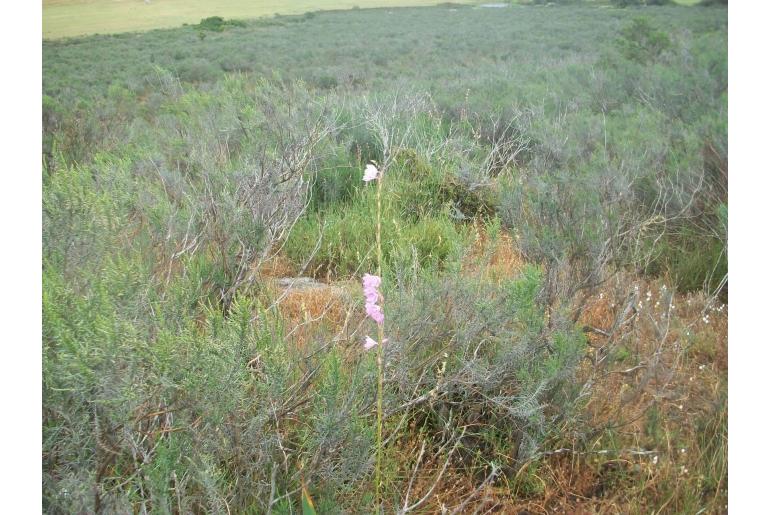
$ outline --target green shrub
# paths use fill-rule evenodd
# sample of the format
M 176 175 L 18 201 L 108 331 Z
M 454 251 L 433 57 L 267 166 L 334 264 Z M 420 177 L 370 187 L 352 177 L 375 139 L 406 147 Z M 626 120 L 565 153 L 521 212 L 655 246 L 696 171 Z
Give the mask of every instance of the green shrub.
M 322 75 L 313 81 L 316 86 L 321 89 L 335 89 L 338 85 L 338 81 L 336 77 L 331 75 Z
M 219 62 L 220 67 L 226 72 L 246 72 L 251 71 L 254 67 L 254 63 L 253 59 L 247 56 L 239 55 L 225 55 L 220 57 Z
M 649 18 L 643 17 L 638 17 L 620 31 L 620 38 L 616 41 L 620 51 L 627 59 L 643 63 L 649 63 L 655 61 L 666 51 L 672 49 L 672 41 L 666 33 L 656 28 L 652 23 Z
M 386 293 L 385 305 L 390 345 L 386 349 L 389 362 L 401 364 L 390 371 L 387 405 L 396 407 L 415 397 L 427 400 L 410 408 L 407 417 L 437 449 L 446 439 L 460 438 L 463 463 L 480 480 L 489 473 L 493 464 L 510 474 L 537 451 L 544 439 L 556 430 L 557 422 L 571 412 L 576 391 L 571 381 L 584 346 L 584 337 L 566 321 L 553 319 L 551 325 L 545 324 L 545 307 L 537 297 L 543 285 L 543 275 L 536 267 L 526 267 L 520 275 L 505 282 L 498 288 L 459 276 L 425 277 L 403 291 Z M 462 426 L 474 427 L 473 431 L 460 436 Z
M 181 80 L 188 82 L 208 82 L 221 75 L 219 68 L 215 64 L 208 60 L 199 58 L 191 58 L 179 62 L 176 68 L 176 72 L 179 76 Z
M 456 221 L 470 220 L 479 217 L 484 218 L 494 213 L 497 199 L 491 187 L 483 184 L 474 184 L 457 175 L 451 169 L 428 164 L 414 149 L 398 149 L 388 174 L 392 179 L 388 185 L 388 191 L 399 204 L 401 214 L 411 219 L 418 220 L 425 216 L 435 216 L 445 212 Z
M 198 26 L 200 29 L 214 31 L 219 32 L 223 31 L 226 24 L 224 18 L 217 16 L 213 16 L 201 20 Z
M 285 493 L 300 483 L 293 474 L 308 457 L 319 456 L 324 466 L 309 470 L 304 479 L 323 485 L 332 501 L 367 472 L 372 426 L 365 421 L 367 397 L 360 395 L 362 388 L 374 391 L 370 368 L 346 368 L 338 351 L 295 353 L 284 340 L 282 322 L 274 311 L 265 311 L 250 295 L 234 297 L 226 314 L 207 297 L 208 267 L 216 266 L 216 257 L 201 253 L 181 260 L 182 273 L 169 275 L 148 257 L 151 226 L 132 226 L 121 219 L 122 203 L 133 195 L 94 194 L 93 174 L 74 171 L 53 173 L 46 186 L 46 231 L 69 228 L 57 237 L 48 231 L 44 245 L 43 344 L 44 397 L 43 414 L 43 509 L 56 512 L 99 511 L 131 511 L 142 508 L 219 511 L 226 496 L 234 509 L 255 505 L 260 513 L 266 511 L 271 481 Z M 275 424 L 280 424 L 282 436 L 300 444 L 283 473 L 277 469 L 281 445 Z M 284 408 L 294 404 L 301 409 L 305 423 L 296 426 Z M 317 388 L 309 403 L 302 402 L 311 376 Z M 120 175 L 104 178 L 119 188 Z M 87 240 L 77 243 L 89 233 L 99 245 Z M 121 230 L 135 232 L 128 242 Z
M 226 20 L 219 16 L 213 16 L 201 20 L 199 24 L 196 26 L 198 29 L 216 32 L 223 32 L 228 26 L 245 27 L 246 23 L 241 20 Z

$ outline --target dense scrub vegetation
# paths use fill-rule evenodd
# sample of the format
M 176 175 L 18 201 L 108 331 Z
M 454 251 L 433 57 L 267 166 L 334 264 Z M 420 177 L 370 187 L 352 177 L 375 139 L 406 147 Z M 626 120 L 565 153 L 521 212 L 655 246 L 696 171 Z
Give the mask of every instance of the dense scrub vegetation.
M 583 6 L 474 9 L 450 4 L 433 8 L 336 12 L 231 24 L 213 17 L 194 27 L 44 43 L 43 165 L 43 492 L 46 511 L 293 512 L 311 497 L 320 513 L 373 511 L 375 360 L 360 344 L 370 329 L 364 317 L 360 276 L 375 269 L 375 189 L 360 180 L 364 164 L 373 159 L 383 171 L 383 284 L 388 342 L 385 349 L 385 511 L 464 511 L 545 498 L 563 468 L 583 459 L 592 484 L 569 486 L 583 497 L 626 510 L 720 511 L 726 497 L 726 367 L 722 313 L 727 292 L 727 18 L 725 9 L 670 7 L 602 9 Z M 682 392 L 678 378 L 707 372 L 714 389 L 685 416 L 666 402 Z M 308 289 L 285 287 L 284 276 L 310 276 L 320 281 Z M 622 427 L 638 427 L 637 438 L 625 439 Z

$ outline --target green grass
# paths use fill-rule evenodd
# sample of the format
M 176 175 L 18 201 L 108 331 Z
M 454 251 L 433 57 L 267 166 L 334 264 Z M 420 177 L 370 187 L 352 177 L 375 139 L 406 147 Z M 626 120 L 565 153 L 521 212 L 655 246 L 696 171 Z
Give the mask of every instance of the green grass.
M 350 205 L 325 210 L 316 216 L 310 216 L 298 223 L 288 240 L 285 249 L 286 255 L 298 265 L 302 265 L 320 239 L 320 247 L 308 265 L 309 274 L 320 276 L 344 277 L 360 275 L 362 270 L 373 270 L 376 266 L 373 226 L 375 198 L 371 190 L 359 194 Z M 395 189 L 389 186 L 386 191 L 396 198 L 395 202 L 386 201 L 383 216 L 383 267 L 385 271 L 406 270 L 442 270 L 457 262 L 461 252 L 468 244 L 468 229 L 456 224 L 446 213 L 427 213 L 414 220 L 405 214 L 401 200 L 394 196 Z M 404 199 L 403 204 L 407 204 L 410 199 Z

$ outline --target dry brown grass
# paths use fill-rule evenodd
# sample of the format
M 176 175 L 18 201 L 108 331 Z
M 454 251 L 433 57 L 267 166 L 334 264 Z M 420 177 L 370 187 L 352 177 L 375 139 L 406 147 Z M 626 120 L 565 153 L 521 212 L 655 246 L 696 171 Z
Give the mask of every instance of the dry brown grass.
M 356 327 L 363 317 L 358 311 L 351 292 L 354 287 L 349 281 L 330 284 L 319 284 L 313 287 L 283 288 L 272 282 L 271 296 L 276 299 L 276 306 L 286 324 L 288 341 L 300 348 L 313 339 L 319 337 L 327 337 L 334 333 L 336 341 L 347 341 L 352 337 Z
M 503 280 L 513 277 L 519 272 L 526 263 L 509 233 L 502 232 L 495 238 L 490 237 L 482 225 L 478 223 L 474 225 L 475 237 L 474 241 L 462 267 L 462 273 L 489 282 L 498 284 Z
M 581 323 L 609 331 L 629 289 L 639 292 L 634 313 L 613 340 L 618 342 L 607 348 L 607 338 L 595 333 L 590 335 L 589 357 L 582 371 L 584 378 L 593 380 L 592 392 L 586 404 L 587 426 L 597 428 L 585 454 L 552 458 L 546 461 L 549 489 L 562 493 L 562 498 L 575 498 L 567 512 L 612 513 L 676 513 L 683 512 L 722 513 L 726 502 L 726 470 L 718 460 L 726 459 L 726 442 L 710 440 L 726 436 L 720 433 L 727 408 L 721 401 L 725 396 L 727 384 L 727 307 L 701 294 L 689 295 L 674 294 L 668 307 L 669 289 L 663 281 L 621 276 L 590 300 Z
M 258 270 L 254 271 L 262 278 L 275 278 L 292 277 L 298 275 L 298 270 L 294 263 L 281 253 L 277 251 L 273 251 L 270 255 L 268 259 L 261 263 Z

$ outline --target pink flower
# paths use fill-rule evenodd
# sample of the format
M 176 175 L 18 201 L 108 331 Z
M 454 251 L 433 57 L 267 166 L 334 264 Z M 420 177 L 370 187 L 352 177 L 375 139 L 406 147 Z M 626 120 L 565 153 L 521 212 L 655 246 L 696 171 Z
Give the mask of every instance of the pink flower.
M 365 350 L 369 350 L 379 344 L 378 343 L 378 342 L 371 338 L 367 335 L 365 338 L 364 347 Z M 382 340 L 384 345 L 388 343 L 388 339 L 386 338 Z
M 371 303 L 366 303 L 366 309 L 367 315 L 371 317 L 377 324 L 382 324 L 384 320 L 384 314 L 382 310 L 381 306 Z
M 363 181 L 368 182 L 377 178 L 379 174 L 379 170 L 372 164 L 367 164 L 365 168 L 365 172 L 363 177 Z
M 365 290 L 372 288 L 376 290 L 378 289 L 381 283 L 381 279 L 379 276 L 368 274 L 364 274 L 362 281 Z
M 368 274 L 365 274 L 363 278 L 363 288 L 367 304 L 375 304 L 379 301 L 380 295 L 378 289 L 381 283 L 381 279 L 380 277 Z
M 378 289 L 381 283 L 381 278 L 375 275 L 365 274 L 362 280 L 363 288 L 366 301 L 366 309 L 367 315 L 371 317 L 377 324 L 382 324 L 384 319 L 384 314 L 381 306 L 376 303 L 381 299 L 381 295 Z
M 378 344 L 377 341 L 374 340 L 368 336 L 367 335 L 365 339 L 364 348 L 365 350 L 369 350 L 374 347 Z

